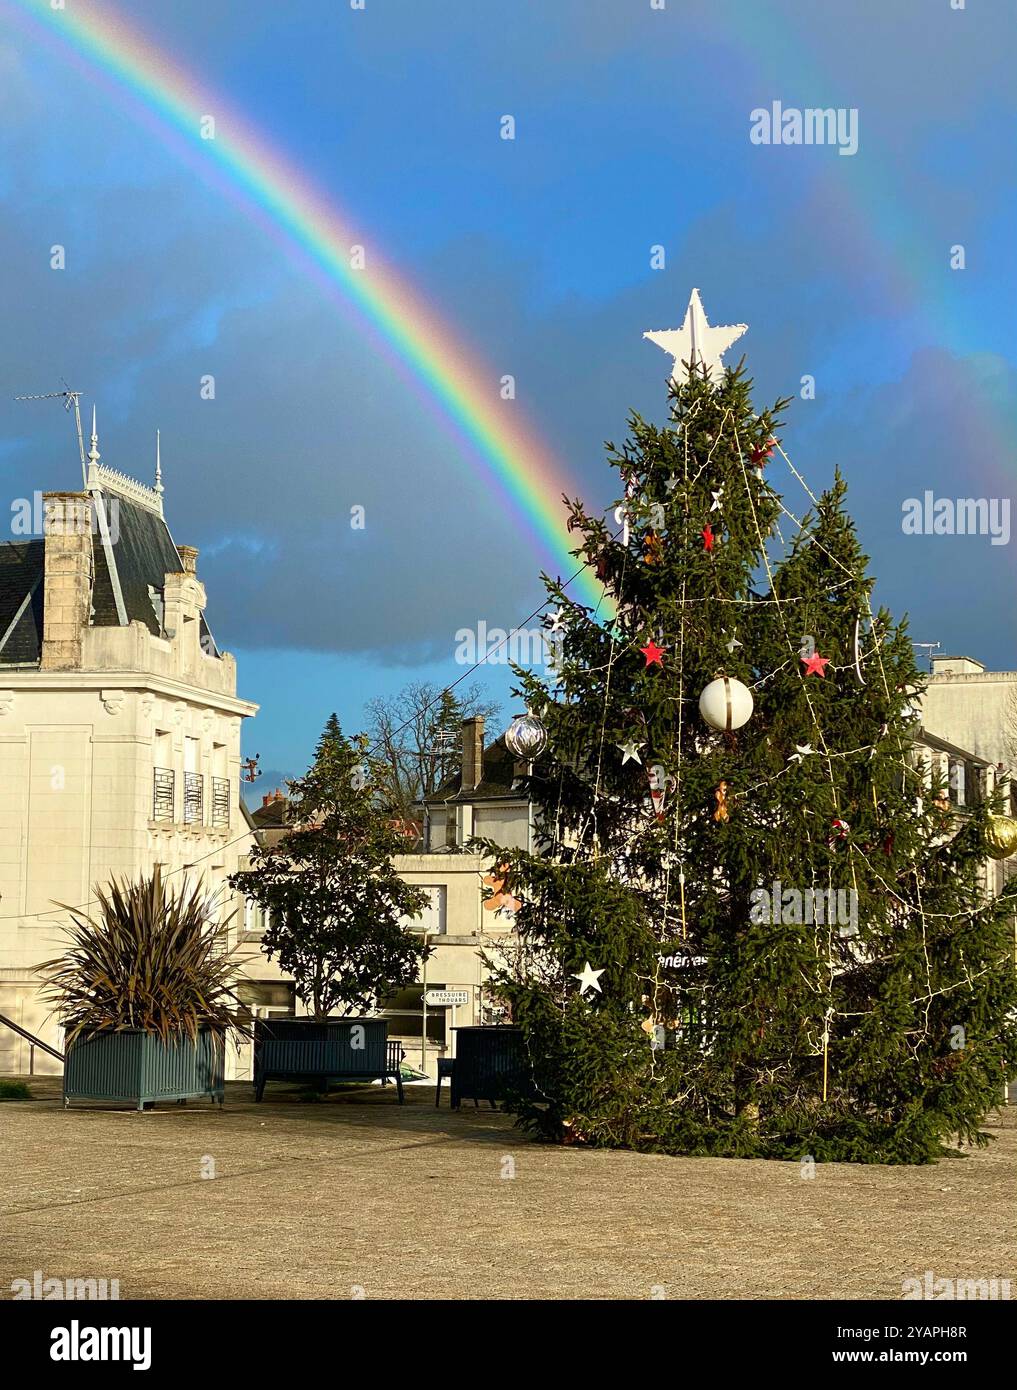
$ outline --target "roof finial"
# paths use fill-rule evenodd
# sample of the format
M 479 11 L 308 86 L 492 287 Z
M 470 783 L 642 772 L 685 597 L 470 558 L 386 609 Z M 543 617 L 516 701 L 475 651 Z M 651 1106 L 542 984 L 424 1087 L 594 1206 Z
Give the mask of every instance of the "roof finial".
M 93 403 L 91 446 L 88 456 L 90 464 L 98 464 L 100 457 L 98 446 L 98 442 L 96 418 L 96 408 Z
M 164 488 L 162 482 L 161 465 L 160 448 L 160 432 L 157 428 L 156 466 L 155 471 L 155 476 L 154 491 L 161 497 L 164 492 Z

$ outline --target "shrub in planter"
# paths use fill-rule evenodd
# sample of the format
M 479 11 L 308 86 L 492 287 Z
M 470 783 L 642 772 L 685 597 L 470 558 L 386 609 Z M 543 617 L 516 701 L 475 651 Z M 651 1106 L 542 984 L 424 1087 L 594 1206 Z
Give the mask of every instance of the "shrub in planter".
M 229 920 L 214 921 L 202 886 L 167 889 L 158 867 L 149 878 L 94 889 L 99 911 L 92 917 L 70 907 L 69 947 L 63 955 L 39 967 L 47 976 L 46 996 L 57 1008 L 65 1029 L 64 1100 L 83 1098 L 133 1101 L 140 1109 L 145 1103 L 208 1094 L 222 1101 L 225 1045 L 228 1038 L 248 1036 L 239 1016 L 241 1005 L 233 988 L 238 972 L 228 941 Z

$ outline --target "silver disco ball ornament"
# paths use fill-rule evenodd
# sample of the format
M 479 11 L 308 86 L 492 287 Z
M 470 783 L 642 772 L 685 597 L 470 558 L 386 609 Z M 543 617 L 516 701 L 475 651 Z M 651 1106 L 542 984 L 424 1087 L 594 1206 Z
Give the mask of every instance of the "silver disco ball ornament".
M 548 737 L 546 729 L 540 719 L 530 713 L 514 718 L 505 734 L 506 747 L 518 760 L 529 762 L 536 760 L 544 751 L 547 745 Z

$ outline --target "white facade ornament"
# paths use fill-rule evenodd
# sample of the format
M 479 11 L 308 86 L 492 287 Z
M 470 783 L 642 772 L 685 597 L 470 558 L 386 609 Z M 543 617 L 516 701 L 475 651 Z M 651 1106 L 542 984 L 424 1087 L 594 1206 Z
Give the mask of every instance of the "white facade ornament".
M 101 691 L 100 696 L 106 713 L 113 715 L 119 715 L 123 710 L 126 698 L 126 691 L 111 689 Z
M 15 699 L 15 692 L 12 690 L 0 690 L 0 716 L 4 716 L 10 713 Z
M 101 456 L 99 451 L 98 444 L 96 413 L 96 408 L 93 403 L 91 445 L 87 458 L 92 466 L 98 465 Z
M 129 501 L 134 502 L 163 517 L 163 505 L 161 493 L 132 478 L 118 470 L 97 462 L 91 462 L 87 479 L 89 488 L 104 488 Z

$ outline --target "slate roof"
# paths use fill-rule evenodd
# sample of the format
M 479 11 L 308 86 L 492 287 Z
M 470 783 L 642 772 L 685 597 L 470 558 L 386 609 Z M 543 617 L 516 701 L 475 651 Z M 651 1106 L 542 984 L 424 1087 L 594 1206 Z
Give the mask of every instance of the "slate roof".
M 260 845 L 265 848 L 274 847 L 285 839 L 291 828 L 291 800 L 277 792 L 270 801 L 247 813 L 248 819 Z M 404 820 L 391 819 L 390 825 L 401 830 L 408 843 L 406 852 L 412 852 L 409 844 L 419 845 L 422 839 L 422 824 L 414 819 Z
M 523 799 L 523 793 L 518 789 L 514 790 L 516 757 L 508 750 L 504 734 L 484 748 L 482 780 L 474 790 L 463 792 L 460 768 L 433 793 L 425 799 L 428 805 L 458 801 L 470 802 L 502 798 Z
M 259 828 L 274 828 L 289 825 L 289 800 L 284 796 L 276 796 L 267 805 L 263 804 L 255 809 L 251 814 L 251 818 L 255 826 Z
M 0 543 L 0 664 L 36 664 L 40 659 L 42 627 L 44 547 L 42 539 Z
M 183 564 L 164 519 L 155 512 L 123 495 L 103 489 L 102 493 L 110 523 L 114 567 L 119 578 L 127 621 L 141 620 L 153 635 L 161 636 L 161 596 L 166 572 L 182 572 Z M 0 665 L 39 662 L 44 623 L 44 542 L 42 538 L 0 545 Z M 94 579 L 92 601 L 94 626 L 119 626 L 119 618 L 106 552 L 97 529 L 93 536 Z M 201 643 L 208 655 L 219 653 L 203 615 L 201 622 Z M 23 612 L 12 631 L 7 631 L 24 604 Z M 35 585 L 31 599 L 24 603 Z

